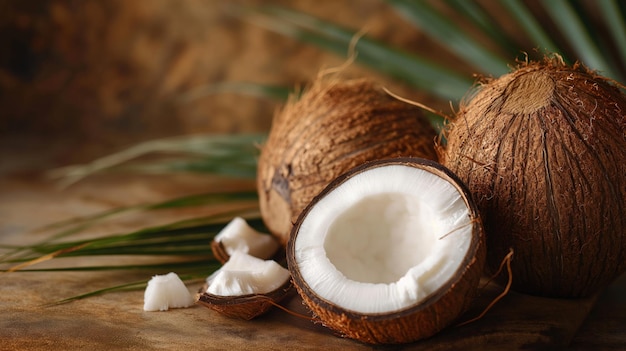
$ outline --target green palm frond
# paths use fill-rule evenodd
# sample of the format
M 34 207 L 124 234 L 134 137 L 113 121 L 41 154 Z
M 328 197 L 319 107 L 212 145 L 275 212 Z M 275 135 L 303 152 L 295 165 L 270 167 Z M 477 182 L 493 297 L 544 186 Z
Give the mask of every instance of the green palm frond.
M 178 221 L 164 225 L 146 228 L 129 233 L 110 235 L 101 238 L 32 245 L 28 247 L 33 253 L 33 257 L 24 257 L 19 261 L 27 261 L 43 255 L 63 251 L 58 257 L 94 256 L 107 255 L 192 255 L 207 256 L 211 255 L 210 243 L 213 238 L 234 216 L 242 213 L 242 211 L 224 213 L 220 216 L 210 216 Z M 259 220 L 251 219 L 251 226 L 258 227 L 262 226 Z
M 55 223 L 39 230 L 50 230 L 54 231 L 47 239 L 40 243 L 23 246 L 0 246 L 5 252 L 0 258 L 1 272 L 54 272 L 63 271 L 142 270 L 148 276 L 174 271 L 183 273 L 191 279 L 206 277 L 221 265 L 213 256 L 210 245 L 214 236 L 235 216 L 241 216 L 248 219 L 250 225 L 257 230 L 267 232 L 258 214 L 256 190 L 237 190 L 185 196 L 156 203 L 122 207 L 83 217 Z M 165 224 L 143 228 L 128 233 L 110 234 L 87 239 L 71 240 L 72 236 L 85 231 L 103 221 L 113 219 L 119 215 L 135 211 L 151 212 L 158 216 L 157 211 L 212 206 L 217 205 L 235 208 L 218 211 L 214 210 L 206 216 L 180 220 Z M 98 256 L 111 258 L 110 263 L 91 266 L 65 266 L 61 265 L 51 268 L 38 268 L 38 264 L 54 259 L 81 257 L 87 259 Z M 147 280 L 103 289 L 71 297 L 60 302 L 66 302 L 103 293 L 144 287 Z M 148 263 L 136 264 L 118 264 L 119 260 L 114 258 L 121 255 L 140 256 L 151 258 Z
M 546 14 L 551 23 L 543 23 L 544 17 L 537 17 L 525 1 L 517 0 L 503 0 L 500 4 L 505 11 L 497 16 L 509 18 L 522 30 L 530 45 L 525 47 L 515 42 L 507 33 L 507 29 L 498 26 L 490 14 L 477 3 L 471 1 L 451 0 L 440 2 L 481 32 L 509 57 L 493 51 L 468 34 L 466 29 L 450 19 L 440 6 L 434 7 L 431 2 L 419 0 L 387 0 L 388 4 L 397 12 L 399 17 L 406 19 L 419 30 L 430 36 L 449 51 L 477 69 L 477 72 L 458 72 L 453 69 L 441 66 L 429 60 L 426 55 L 389 46 L 373 38 L 365 37 L 361 38 L 355 48 L 359 61 L 376 70 L 405 81 L 434 96 L 456 102 L 464 96 L 475 73 L 497 76 L 507 72 L 521 54 L 535 57 L 550 54 L 558 54 L 570 62 L 579 61 L 613 80 L 624 80 L 624 55 L 626 44 L 624 9 L 614 0 L 603 0 L 599 2 L 599 22 L 604 23 L 612 41 L 611 45 L 599 46 L 594 41 L 594 23 L 584 16 L 584 11 L 576 6 L 577 1 L 560 0 L 536 2 L 534 8 Z M 351 41 L 359 32 L 298 11 L 274 6 L 260 8 L 250 16 L 251 21 L 276 32 L 316 45 L 325 50 L 344 55 L 348 53 Z M 556 27 L 557 33 L 548 32 L 547 25 Z
M 254 178 L 256 173 L 256 163 L 255 159 L 258 152 L 258 145 L 262 144 L 265 138 L 265 134 L 239 134 L 235 135 L 190 135 L 153 140 L 137 144 L 121 151 L 95 160 L 87 164 L 64 167 L 50 172 L 51 177 L 61 179 L 62 185 L 70 185 L 86 177 L 102 172 L 126 168 L 130 168 L 136 173 L 158 173 L 176 171 L 187 171 L 208 172 L 224 176 L 232 176 L 246 178 Z M 147 155 L 176 155 L 175 161 L 161 159 L 131 163 L 130 162 Z
M 618 62 L 621 62 L 622 68 L 626 63 L 626 20 L 624 14 L 620 9 L 617 0 L 598 0 L 597 3 L 598 7 L 601 12 L 607 26 L 608 26 L 610 34 L 615 43 L 616 49 L 619 54 Z M 622 0 L 622 6 L 624 3 Z
M 395 0 L 387 1 L 395 8 L 397 12 L 419 27 L 430 36 L 442 43 L 452 52 L 480 70 L 483 73 L 496 75 L 500 75 L 509 72 L 507 59 L 493 52 L 485 47 L 469 35 L 459 26 L 454 21 L 435 9 L 432 5 L 425 1 Z M 465 11 L 466 7 L 460 8 L 459 9 Z
M 585 25 L 582 18 L 578 14 L 574 8 L 572 3 L 564 0 L 543 1 L 545 8 L 567 39 L 569 44 L 574 48 L 577 57 L 588 66 L 600 71 L 604 74 L 611 77 L 617 77 L 617 72 L 612 68 L 610 63 L 602 54 L 592 39 L 591 33 Z
M 521 28 L 531 40 L 534 44 L 535 48 L 544 52 L 559 53 L 564 56 L 562 51 L 554 42 L 537 19 L 524 4 L 521 0 L 502 0 L 502 4 L 507 10 L 512 19 L 516 21 Z
M 354 39 L 358 39 L 354 45 L 354 49 L 357 53 L 356 60 L 392 77 L 403 80 L 416 87 L 428 90 L 434 95 L 444 99 L 454 99 L 464 94 L 473 83 L 471 77 L 464 76 L 451 68 L 445 67 L 426 58 L 418 56 L 365 36 L 361 37 L 359 31 L 346 28 L 315 17 L 307 14 L 280 7 L 265 7 L 245 18 L 253 23 L 299 40 L 316 45 L 340 55 L 348 55 Z
M 515 42 L 501 30 L 493 19 L 480 4 L 474 1 L 456 0 L 447 0 L 448 5 L 452 7 L 455 12 L 465 14 L 465 18 L 475 27 L 481 31 L 485 35 L 490 37 L 502 51 L 508 53 L 509 56 L 514 57 L 519 54 L 519 49 Z
M 39 244 L 33 244 L 25 246 L 7 246 L 3 248 L 13 250 L 4 255 L 0 263 L 21 263 L 39 259 L 43 256 L 54 254 L 54 258 L 59 257 L 86 256 L 121 254 L 144 255 L 161 255 L 204 254 L 210 253 L 210 242 L 215 234 L 220 230 L 235 216 L 249 217 L 252 226 L 261 230 L 266 230 L 259 220 L 255 192 L 238 191 L 227 195 L 221 194 L 222 206 L 231 203 L 243 204 L 236 209 L 215 213 L 202 217 L 196 217 L 157 226 L 149 227 L 128 233 L 120 234 L 108 234 L 103 237 L 69 241 L 63 240 L 92 226 L 105 217 L 100 214 L 78 219 L 61 227 L 58 232 Z M 183 198 L 144 207 L 144 210 L 155 210 L 175 207 L 193 207 L 201 203 L 213 202 L 221 198 L 208 195 L 210 200 L 197 202 L 200 196 L 191 197 L 192 201 L 186 204 L 182 204 Z M 122 213 L 122 210 L 137 210 L 139 207 L 127 207 L 115 213 L 105 212 L 107 216 Z

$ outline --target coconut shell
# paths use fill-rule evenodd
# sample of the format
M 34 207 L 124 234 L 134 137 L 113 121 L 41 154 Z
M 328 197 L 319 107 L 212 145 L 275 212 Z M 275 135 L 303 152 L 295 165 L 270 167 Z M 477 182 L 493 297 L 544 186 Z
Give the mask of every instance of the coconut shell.
M 258 164 L 257 186 L 260 202 L 261 215 L 268 229 L 285 245 L 293 224 L 300 213 L 313 198 L 337 176 L 356 166 L 372 160 L 403 156 L 421 157 L 436 160 L 435 141 L 437 134 L 419 108 L 392 98 L 373 82 L 366 80 L 334 81 L 327 82 L 319 80 L 298 99 L 292 98 L 275 117 L 266 143 L 262 148 Z
M 237 296 L 222 296 L 206 293 L 208 285 L 204 285 L 196 296 L 196 303 L 206 307 L 231 318 L 246 320 L 250 320 L 263 314 L 269 311 L 272 307 L 290 295 L 293 291 L 293 284 L 289 278 L 282 286 L 275 290 L 266 294 L 252 294 Z
M 226 251 L 225 247 L 221 241 L 212 240 L 211 243 L 211 250 L 215 259 L 216 259 L 222 264 L 224 264 L 229 260 L 230 256 Z
M 470 193 L 455 175 L 438 163 L 423 159 L 407 158 L 401 158 L 392 160 L 379 160 L 359 166 L 340 176 L 325 188 L 303 211 L 295 225 L 287 249 L 287 261 L 294 285 L 306 305 L 324 325 L 346 337 L 372 344 L 395 344 L 412 342 L 432 336 L 453 323 L 464 312 L 468 309 L 473 297 L 477 295 L 478 285 L 484 268 L 486 252 L 484 231 L 479 215 L 478 209 L 472 201 Z M 321 198 L 351 177 L 369 168 L 395 164 L 401 164 L 423 169 L 442 177 L 456 188 L 465 200 L 472 225 L 472 240 L 463 262 L 450 280 L 442 284 L 440 288 L 424 299 L 414 305 L 402 310 L 390 313 L 370 314 L 358 313 L 341 307 L 327 301 L 316 294 L 302 277 L 295 258 L 295 243 L 300 226 L 304 218 Z
M 222 264 L 224 264 L 231 258 L 227 251 L 222 241 L 212 240 L 210 245 L 212 253 L 215 259 Z M 258 257 L 265 259 L 271 259 L 281 264 L 285 262 L 285 252 L 284 247 L 280 247 L 272 257 Z
M 512 267 L 513 289 L 533 294 L 557 297 L 583 297 L 597 292 L 626 270 L 626 95 L 608 81 L 580 65 L 568 66 L 557 57 L 543 62 L 525 64 L 509 74 L 485 82 L 468 102 L 464 103 L 447 133 L 448 144 L 441 161 L 468 186 L 479 206 L 487 234 L 488 262 L 491 269 L 496 269 L 511 247 L 515 251 Z

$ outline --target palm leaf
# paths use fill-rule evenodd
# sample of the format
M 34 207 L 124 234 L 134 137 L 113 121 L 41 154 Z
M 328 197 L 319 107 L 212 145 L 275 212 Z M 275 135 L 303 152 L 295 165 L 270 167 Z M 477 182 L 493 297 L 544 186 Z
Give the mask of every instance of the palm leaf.
M 348 55 L 350 46 L 355 38 L 359 38 L 353 48 L 357 54 L 356 60 L 392 77 L 403 80 L 416 87 L 423 89 L 427 89 L 434 95 L 447 100 L 455 100 L 462 96 L 473 83 L 473 79 L 421 57 L 413 55 L 405 51 L 386 45 L 381 42 L 366 36 L 360 37 L 358 31 L 351 30 L 303 13 L 279 7 L 265 7 L 253 13 L 246 12 L 243 18 L 267 29 L 292 37 L 301 41 L 311 43 L 338 54 L 343 55 Z
M 108 293 L 113 292 L 129 291 L 141 289 L 145 288 L 147 284 L 148 280 L 135 281 L 105 288 L 95 290 L 85 293 L 77 295 L 67 298 L 45 304 L 44 307 L 60 305 L 68 303 L 74 301 Z
M 211 252 L 210 243 L 213 237 L 236 215 L 246 215 L 251 218 L 251 226 L 265 230 L 259 218 L 255 205 L 208 216 L 177 221 L 162 225 L 144 228 L 133 232 L 114 235 L 109 235 L 100 238 L 69 241 L 59 243 L 49 242 L 21 247 L 32 252 L 31 256 L 25 256 L 18 259 L 5 260 L 4 263 L 11 262 L 23 262 L 37 259 L 44 255 L 60 252 L 55 258 L 62 257 L 124 254 L 129 255 L 175 255 L 192 254 L 206 255 Z
M 596 46 L 591 36 L 593 30 L 574 9 L 573 1 L 563 0 L 540 2 L 541 7 L 545 9 L 567 42 L 555 42 L 556 36 L 552 36 L 545 30 L 545 26 L 521 0 L 504 0 L 500 3 L 507 12 L 499 15 L 508 17 L 517 23 L 534 46 L 512 49 L 512 40 L 504 34 L 505 30 L 497 26 L 480 6 L 471 1 L 447 0 L 447 4 L 496 43 L 511 56 L 508 60 L 486 48 L 468 34 L 466 30 L 449 20 L 442 11 L 425 1 L 405 0 L 386 0 L 401 16 L 407 18 L 410 22 L 448 48 L 453 53 L 478 68 L 481 72 L 493 75 L 506 73 L 519 54 L 539 50 L 540 54 L 559 54 L 567 61 L 579 61 L 611 78 L 617 79 L 621 77 L 620 67 L 624 66 L 624 59 L 611 60 L 611 53 Z M 355 46 L 359 61 L 381 72 L 405 81 L 422 90 L 440 98 L 456 101 L 463 97 L 471 84 L 469 77 L 430 61 L 420 54 L 413 54 L 364 36 Z M 253 22 L 271 30 L 299 40 L 313 44 L 332 52 L 345 55 L 358 32 L 301 12 L 274 6 L 259 9 L 247 18 Z M 600 7 L 603 21 L 607 23 L 622 56 L 626 53 L 624 28 L 625 24 L 618 5 L 614 0 L 601 0 Z M 567 52 L 570 46 L 574 48 L 574 54 Z
M 32 256 L 26 256 L 44 245 L 49 245 L 60 240 L 82 232 L 94 226 L 103 221 L 112 219 L 116 216 L 136 211 L 149 211 L 191 207 L 245 202 L 250 201 L 256 202 L 257 196 L 256 191 L 250 191 L 242 189 L 235 191 L 221 191 L 210 193 L 189 195 L 154 203 L 142 204 L 131 206 L 119 207 L 90 215 L 52 223 L 42 228 L 36 230 L 41 231 L 54 230 L 55 232 L 42 242 L 37 244 L 19 247 L 17 246 L 0 246 L 0 247 L 9 250 L 0 257 L 0 263 L 5 262 L 22 262 L 28 260 L 37 258 Z M 44 250 L 41 254 L 49 254 L 55 250 Z M 70 247 L 73 245 L 69 244 L 64 247 Z
M 566 57 L 565 52 L 557 46 L 534 15 L 527 8 L 521 0 L 502 0 L 501 4 L 508 10 L 507 14 L 515 21 L 519 24 L 526 34 L 531 40 L 536 48 L 543 52 L 554 53 L 559 53 L 561 56 Z
M 450 19 L 438 11 L 425 1 L 395 0 L 387 1 L 395 8 L 397 12 L 406 18 L 450 50 L 452 52 L 477 68 L 482 72 L 487 74 L 500 75 L 508 72 L 509 69 L 507 65 L 508 61 L 497 54 L 489 50 L 476 41 Z
M 501 49 L 506 52 L 512 57 L 519 55 L 519 48 L 512 39 L 503 32 L 479 3 L 473 1 L 457 0 L 446 0 L 447 4 L 453 8 L 457 12 L 462 14 L 478 29 L 485 35 L 491 38 L 497 45 Z
M 2 272 L 27 271 L 85 271 L 108 270 L 145 270 L 167 272 L 174 271 L 183 272 L 195 279 L 208 276 L 221 265 L 213 256 L 210 244 L 215 235 L 236 215 L 248 216 L 250 225 L 260 231 L 266 231 L 255 207 L 251 211 L 244 208 L 235 211 L 225 212 L 206 217 L 177 221 L 163 225 L 145 228 L 133 232 L 106 236 L 100 238 L 53 243 L 49 242 L 21 247 L 32 255 L 14 259 L 6 260 L 0 263 L 20 263 Z M 153 256 L 157 260 L 167 257 L 180 256 L 178 260 L 167 263 L 154 263 L 117 265 L 114 259 L 110 265 L 61 267 L 42 269 L 30 268 L 34 265 L 47 260 L 68 257 L 94 257 L 104 255 L 116 256 L 125 255 Z M 108 292 L 145 288 L 146 280 L 93 291 L 64 299 L 55 303 L 63 303 Z M 180 206 L 180 203 L 172 203 L 165 206 Z
M 152 154 L 174 154 L 180 157 L 175 163 L 154 161 L 148 164 L 145 163 L 133 166 L 135 171 L 144 170 L 148 172 L 158 170 L 162 171 L 181 170 L 208 171 L 220 175 L 254 178 L 256 173 L 254 160 L 258 152 L 257 145 L 261 144 L 265 138 L 265 134 L 239 134 L 235 135 L 191 135 L 153 140 L 137 144 L 126 149 L 95 160 L 87 164 L 64 167 L 50 172 L 51 177 L 61 179 L 61 184 L 66 186 L 74 183 L 88 176 L 109 170 L 109 171 L 140 157 Z
M 612 36 L 619 54 L 619 57 L 623 67 L 626 62 L 626 22 L 625 17 L 620 8 L 616 0 L 598 0 L 596 3 L 603 16 Z
M 149 279 L 145 279 L 108 287 L 94 290 L 67 298 L 45 304 L 44 307 L 55 306 L 65 304 L 74 301 L 113 292 L 133 291 L 134 290 L 145 289 Z M 182 281 L 188 284 L 202 281 L 205 277 L 204 275 L 192 274 L 188 274 L 184 275 L 179 275 Z
M 618 77 L 617 73 L 595 44 L 591 37 L 590 30 L 584 25 L 583 20 L 576 12 L 571 2 L 564 0 L 553 0 L 541 2 L 553 20 L 561 30 L 566 37 L 569 43 L 575 50 L 577 57 L 588 66 L 600 71 L 605 75 L 611 77 Z

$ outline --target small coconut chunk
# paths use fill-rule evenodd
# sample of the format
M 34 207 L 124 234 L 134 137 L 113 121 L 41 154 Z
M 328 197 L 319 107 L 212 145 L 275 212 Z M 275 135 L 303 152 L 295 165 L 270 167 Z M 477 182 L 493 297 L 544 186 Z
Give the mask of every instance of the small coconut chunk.
M 280 246 L 279 242 L 271 235 L 261 233 L 249 226 L 245 219 L 240 217 L 236 217 L 217 234 L 215 238 L 216 242 L 221 242 L 225 249 L 227 254 L 232 256 L 234 252 L 239 251 L 249 254 L 249 255 L 263 259 L 267 259 L 271 257 L 276 253 Z
M 185 308 L 194 304 L 194 299 L 182 281 L 176 273 L 171 272 L 165 275 L 155 275 L 148 283 L 144 295 L 144 311 L 165 311 L 171 308 Z
M 206 292 L 210 294 L 221 296 L 237 296 L 255 294 L 265 294 L 274 291 L 284 284 L 290 277 L 289 271 L 278 264 L 278 263 L 272 260 L 263 260 L 240 251 L 234 251 L 229 260 L 217 271 L 207 278 L 208 287 Z

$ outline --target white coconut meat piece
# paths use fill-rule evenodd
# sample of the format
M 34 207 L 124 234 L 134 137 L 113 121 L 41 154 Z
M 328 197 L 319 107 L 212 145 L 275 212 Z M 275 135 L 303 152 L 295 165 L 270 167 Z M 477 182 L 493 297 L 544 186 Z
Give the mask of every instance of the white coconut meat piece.
M 176 273 L 171 272 L 165 275 L 156 275 L 151 278 L 147 285 L 144 295 L 144 311 L 165 311 L 171 308 L 185 308 L 194 304 L 194 299 L 185 285 Z
M 208 287 L 206 292 L 218 296 L 238 296 L 256 294 L 265 294 L 274 291 L 283 285 L 290 277 L 289 271 L 272 260 L 263 260 L 240 251 L 235 251 L 227 262 L 217 271 L 207 278 Z
M 294 243 L 294 257 L 303 280 L 316 295 L 342 308 L 359 313 L 370 314 L 394 312 L 415 305 L 444 285 L 457 272 L 468 252 L 472 238 L 472 225 L 467 206 L 460 192 L 444 179 L 425 170 L 402 165 L 392 165 L 373 168 L 355 175 L 339 185 L 318 201 L 303 218 Z
M 240 251 L 259 258 L 266 259 L 271 257 L 276 253 L 280 246 L 279 242 L 271 235 L 258 232 L 253 228 L 241 217 L 234 217 L 215 237 L 214 241 L 221 242 L 227 254 L 231 257 L 235 251 Z

